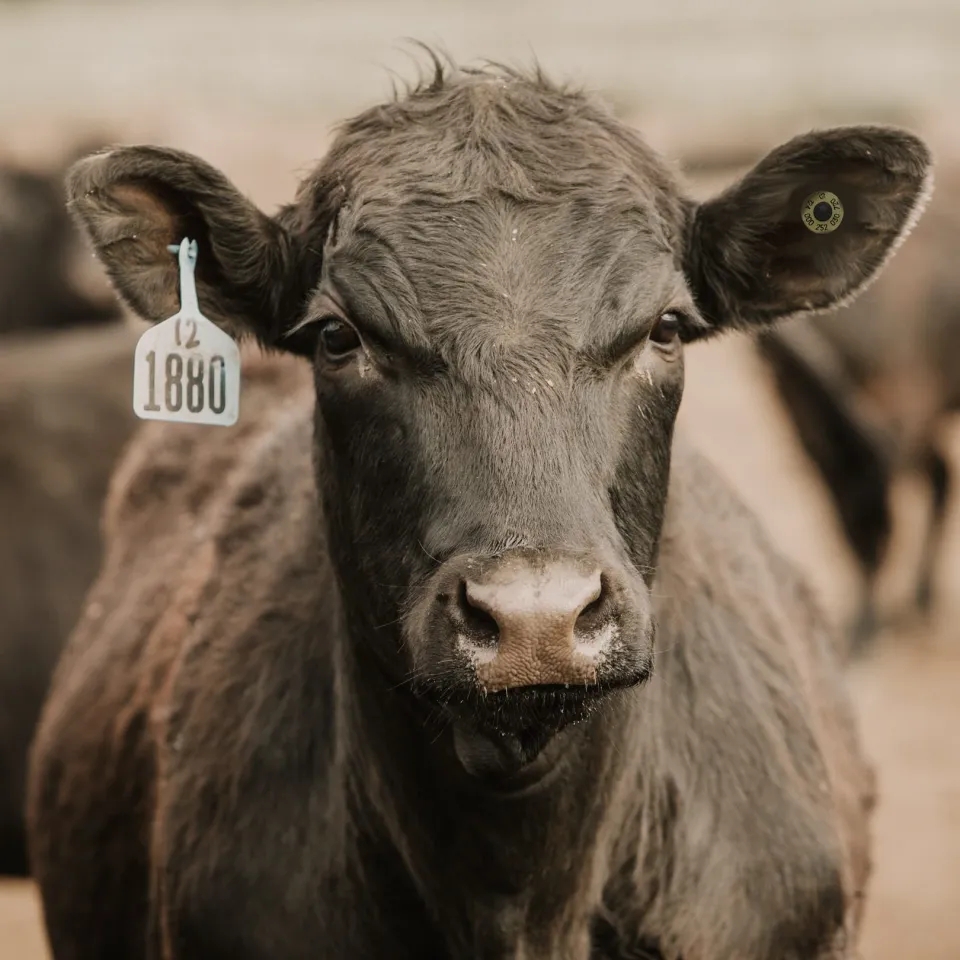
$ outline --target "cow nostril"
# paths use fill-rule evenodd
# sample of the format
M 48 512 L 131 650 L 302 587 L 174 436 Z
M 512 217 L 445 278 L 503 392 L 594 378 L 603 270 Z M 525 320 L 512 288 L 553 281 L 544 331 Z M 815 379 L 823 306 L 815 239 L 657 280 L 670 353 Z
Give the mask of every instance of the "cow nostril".
M 608 580 L 602 573 L 599 578 L 599 585 L 596 597 L 585 605 L 581 610 L 575 622 L 574 631 L 576 635 L 591 633 L 597 630 L 608 617 L 610 604 L 609 597 L 610 593 Z
M 457 603 L 449 609 L 454 627 L 452 640 L 472 659 L 477 681 L 485 692 L 558 684 L 596 684 L 599 667 L 617 634 L 619 592 L 616 579 L 607 579 L 597 567 L 588 570 L 580 559 L 531 557 L 525 554 L 508 555 L 481 569 L 476 565 L 477 575 L 463 577 L 457 587 Z
M 458 588 L 457 604 L 463 626 L 471 638 L 495 641 L 499 634 L 499 627 L 493 616 L 486 611 L 475 605 L 469 599 L 466 581 L 461 581 Z

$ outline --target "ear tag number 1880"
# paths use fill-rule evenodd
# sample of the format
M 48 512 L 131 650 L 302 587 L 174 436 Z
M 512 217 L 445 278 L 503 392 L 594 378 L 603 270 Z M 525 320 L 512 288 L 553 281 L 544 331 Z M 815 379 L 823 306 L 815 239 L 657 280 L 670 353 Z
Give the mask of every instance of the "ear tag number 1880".
M 198 248 L 197 242 L 184 238 L 178 246 L 169 249 L 178 252 L 181 308 L 178 313 L 144 332 L 136 347 L 133 392 L 133 405 L 136 415 L 142 419 L 229 426 L 237 421 L 239 410 L 240 376 L 240 354 L 235 340 L 200 313 L 195 284 L 195 270 Z

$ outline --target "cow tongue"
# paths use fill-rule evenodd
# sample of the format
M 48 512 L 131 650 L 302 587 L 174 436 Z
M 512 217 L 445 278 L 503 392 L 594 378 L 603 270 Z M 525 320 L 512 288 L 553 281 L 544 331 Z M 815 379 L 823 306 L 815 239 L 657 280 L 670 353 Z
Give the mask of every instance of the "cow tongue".
M 494 732 L 481 732 L 463 723 L 457 723 L 453 725 L 454 746 L 457 757 L 468 774 L 478 777 L 484 777 L 508 775 L 518 771 L 530 760 L 529 751 L 518 736 L 510 734 L 502 734 Z

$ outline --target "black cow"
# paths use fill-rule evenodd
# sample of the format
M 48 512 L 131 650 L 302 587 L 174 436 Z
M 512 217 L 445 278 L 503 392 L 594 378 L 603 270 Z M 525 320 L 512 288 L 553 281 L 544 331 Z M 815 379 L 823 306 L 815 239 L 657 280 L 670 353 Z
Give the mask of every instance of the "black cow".
M 703 205 L 685 198 L 670 169 L 631 131 L 588 97 L 506 69 L 438 70 L 431 80 L 349 122 L 292 204 L 267 217 L 202 160 L 168 148 L 127 146 L 87 158 L 70 173 L 70 201 L 121 294 L 148 321 L 178 310 L 178 270 L 168 245 L 195 237 L 200 304 L 211 320 L 293 356 L 249 364 L 240 422 L 233 430 L 153 423 L 138 434 L 115 479 L 105 519 L 109 554 L 54 680 L 31 759 L 30 845 L 55 958 L 353 958 L 794 960 L 853 956 L 869 865 L 870 768 L 861 754 L 835 643 L 806 587 L 716 472 L 673 432 L 683 386 L 684 344 L 735 328 L 752 329 L 856 295 L 916 217 L 928 190 L 931 157 L 919 138 L 894 128 L 850 127 L 803 135 L 774 150 L 735 186 Z M 825 188 L 843 198 L 847 215 L 838 229 L 818 235 L 800 221 L 806 197 Z

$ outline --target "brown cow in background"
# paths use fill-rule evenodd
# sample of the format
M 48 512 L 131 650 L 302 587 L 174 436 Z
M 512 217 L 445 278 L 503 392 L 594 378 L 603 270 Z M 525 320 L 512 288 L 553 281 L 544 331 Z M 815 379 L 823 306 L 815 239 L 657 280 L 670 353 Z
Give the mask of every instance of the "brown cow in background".
M 91 259 L 66 210 L 62 167 L 44 169 L 0 165 L 0 874 L 22 875 L 27 869 L 22 811 L 27 750 L 56 658 L 78 615 L 101 558 L 100 514 L 107 483 L 117 457 L 136 422 L 131 409 L 132 356 L 139 331 L 125 320 L 116 298 L 91 270 Z
M 891 500 L 893 483 L 909 471 L 922 479 L 929 494 L 929 508 L 912 595 L 894 620 L 917 614 L 926 618 L 932 611 L 945 522 L 952 487 L 950 463 L 943 450 L 944 430 L 960 407 L 960 179 L 960 163 L 954 160 L 939 164 L 936 189 L 925 216 L 876 282 L 851 304 L 762 332 L 756 339 L 758 353 L 800 443 L 822 479 L 843 533 L 858 565 L 863 586 L 849 634 L 853 652 L 865 654 L 879 631 L 891 621 L 878 610 L 877 579 L 886 567 L 895 520 Z M 683 150 L 682 167 L 698 190 L 706 193 L 732 182 L 764 153 L 753 136 L 738 148 L 723 144 Z
M 85 141 L 74 148 L 60 165 L 47 169 L 10 162 L 0 163 L 0 336 L 10 333 L 71 329 L 116 321 L 121 314 L 116 300 L 102 282 L 96 282 L 101 271 L 90 271 L 90 258 L 66 211 L 63 177 L 71 160 L 94 149 L 94 143 Z

